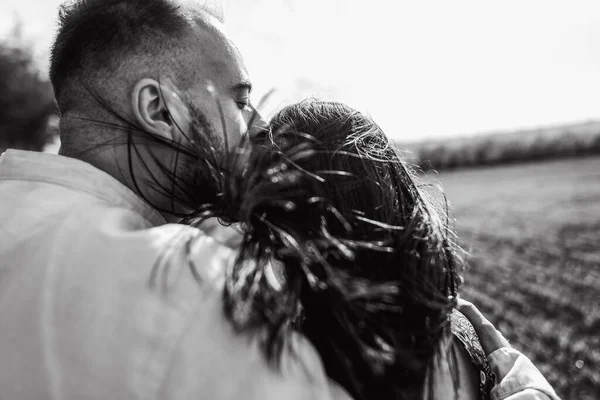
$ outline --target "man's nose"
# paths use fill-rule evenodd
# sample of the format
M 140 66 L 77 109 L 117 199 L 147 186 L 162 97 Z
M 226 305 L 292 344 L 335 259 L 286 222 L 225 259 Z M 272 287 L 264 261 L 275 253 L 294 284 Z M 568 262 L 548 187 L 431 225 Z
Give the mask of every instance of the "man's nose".
M 248 122 L 248 131 L 250 138 L 254 138 L 258 136 L 264 135 L 268 130 L 268 124 L 261 114 L 255 109 L 253 115 Z

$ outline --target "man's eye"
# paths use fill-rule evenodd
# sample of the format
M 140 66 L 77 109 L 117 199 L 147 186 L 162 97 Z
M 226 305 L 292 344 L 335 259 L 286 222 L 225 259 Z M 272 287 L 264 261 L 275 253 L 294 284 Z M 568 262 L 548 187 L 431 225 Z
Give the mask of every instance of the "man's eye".
M 236 101 L 236 104 L 241 111 L 242 109 L 242 111 L 248 108 L 249 108 L 250 104 L 248 100 L 240 100 Z

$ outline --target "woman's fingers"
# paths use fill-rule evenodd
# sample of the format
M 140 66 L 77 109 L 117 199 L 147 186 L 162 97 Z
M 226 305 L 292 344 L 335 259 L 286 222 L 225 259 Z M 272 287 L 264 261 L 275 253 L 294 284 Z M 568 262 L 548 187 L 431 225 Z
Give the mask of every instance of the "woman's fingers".
M 458 300 L 457 309 L 470 321 L 479 337 L 482 346 L 487 356 L 501 347 L 510 347 L 509 342 L 504 337 L 483 315 L 472 303 L 459 298 Z

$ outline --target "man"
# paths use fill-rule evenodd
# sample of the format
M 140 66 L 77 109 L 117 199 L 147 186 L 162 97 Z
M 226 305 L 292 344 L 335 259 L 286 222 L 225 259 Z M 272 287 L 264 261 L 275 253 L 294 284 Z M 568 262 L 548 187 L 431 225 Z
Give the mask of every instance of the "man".
M 253 111 L 249 104 L 250 83 L 241 56 L 215 17 L 195 7 L 166 0 L 80 0 L 62 9 L 60 25 L 52 50 L 50 74 L 61 116 L 60 131 L 62 144 L 59 156 L 10 150 L 0 158 L 0 398 L 5 399 L 319 399 L 348 398 L 340 388 L 328 382 L 316 351 L 298 335 L 292 339 L 292 351 L 278 369 L 266 364 L 255 338 L 237 336 L 223 316 L 221 271 L 233 260 L 236 235 L 218 226 L 208 229 L 210 234 L 170 223 L 186 212 L 185 184 L 195 159 L 179 155 L 172 148 L 198 142 L 222 151 L 248 129 Z M 201 281 L 194 280 L 185 258 L 177 258 L 180 240 L 193 235 L 199 236 L 192 253 Z M 197 137 L 189 137 L 191 120 L 199 122 Z M 163 269 L 162 260 L 170 260 L 169 268 Z M 215 196 L 208 186 L 206 196 Z M 177 171 L 177 181 L 169 171 Z

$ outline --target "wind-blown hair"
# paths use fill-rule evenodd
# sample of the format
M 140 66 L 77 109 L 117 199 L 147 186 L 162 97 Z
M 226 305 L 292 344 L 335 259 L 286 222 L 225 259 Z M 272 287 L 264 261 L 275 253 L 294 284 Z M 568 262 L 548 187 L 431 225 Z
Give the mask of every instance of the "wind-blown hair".
M 250 145 L 247 141 L 231 157 L 222 178 L 218 204 L 202 205 L 188 220 L 216 216 L 226 223 L 240 222 L 244 236 L 238 259 L 227 273 L 224 295 L 226 315 L 238 331 L 258 333 L 262 339 L 266 357 L 276 363 L 291 329 L 298 329 L 313 343 L 322 358 L 328 375 L 342 385 L 355 399 L 415 399 L 421 397 L 427 377 L 439 352 L 442 338 L 450 334 L 449 315 L 456 302 L 461 263 L 460 250 L 455 244 L 444 213 L 434 206 L 413 172 L 378 126 L 365 115 L 337 102 L 305 101 L 282 109 L 272 120 L 270 132 Z M 282 289 L 269 284 L 269 270 L 273 263 L 282 267 Z

